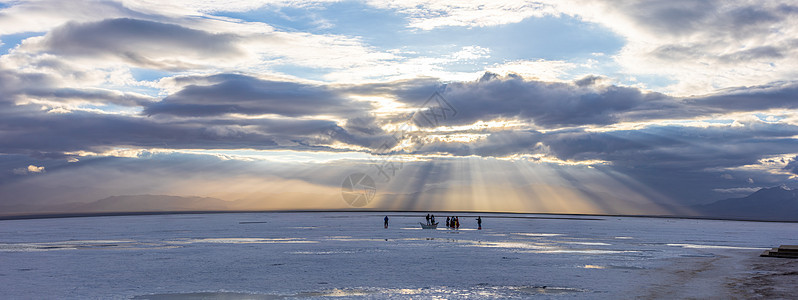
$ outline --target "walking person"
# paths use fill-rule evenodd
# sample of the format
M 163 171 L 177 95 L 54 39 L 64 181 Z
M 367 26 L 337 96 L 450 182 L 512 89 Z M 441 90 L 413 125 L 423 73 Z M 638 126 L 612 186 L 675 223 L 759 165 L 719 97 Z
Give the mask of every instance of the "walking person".
M 387 230 L 389 223 L 389 219 L 387 215 L 386 215 L 384 219 L 384 228 L 386 228 Z

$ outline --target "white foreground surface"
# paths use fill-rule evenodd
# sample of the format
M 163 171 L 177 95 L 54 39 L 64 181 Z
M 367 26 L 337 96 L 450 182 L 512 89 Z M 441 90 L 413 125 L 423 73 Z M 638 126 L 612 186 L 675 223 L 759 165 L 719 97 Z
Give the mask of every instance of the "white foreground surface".
M 542 219 L 568 216 L 517 215 L 482 215 L 484 230 L 476 230 L 475 215 L 461 215 L 461 229 L 421 230 L 418 222 L 424 220 L 421 213 L 388 213 L 391 227 L 383 229 L 383 213 L 366 212 L 360 213 L 258 213 L 97 217 L 0 221 L 0 291 L 4 299 L 53 298 L 218 299 L 347 298 L 476 298 L 488 297 L 519 298 L 669 298 L 688 297 L 705 298 L 729 296 L 728 282 L 751 275 L 744 265 L 764 250 L 782 244 L 798 244 L 798 224 L 730 221 L 617 217 L 583 217 L 579 219 Z M 443 228 L 444 215 L 436 215 Z

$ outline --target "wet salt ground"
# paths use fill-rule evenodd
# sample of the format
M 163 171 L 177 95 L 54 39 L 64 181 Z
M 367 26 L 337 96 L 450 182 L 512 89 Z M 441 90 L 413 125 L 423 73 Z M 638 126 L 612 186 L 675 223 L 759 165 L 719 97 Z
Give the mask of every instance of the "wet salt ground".
M 383 214 L 370 212 L 348 213 L 270 213 L 127 216 L 0 221 L 0 293 L 10 298 L 256 299 L 311 298 L 480 298 L 484 297 L 523 298 L 631 298 L 647 295 L 648 288 L 663 279 L 657 271 L 681 258 L 713 259 L 730 251 L 756 257 L 762 250 L 782 244 L 798 244 L 797 224 L 727 221 L 617 217 L 585 217 L 581 219 L 551 219 L 521 218 L 517 215 L 483 215 L 484 230 L 476 230 L 475 216 L 461 216 L 461 230 L 421 230 L 418 222 L 423 220 L 423 214 L 390 214 L 390 229 L 382 228 Z

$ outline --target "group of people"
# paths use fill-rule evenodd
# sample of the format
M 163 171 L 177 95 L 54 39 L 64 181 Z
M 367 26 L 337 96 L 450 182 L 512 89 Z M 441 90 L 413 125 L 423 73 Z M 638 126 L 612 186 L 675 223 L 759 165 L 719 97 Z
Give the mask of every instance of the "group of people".
M 460 227 L 459 217 L 455 216 L 446 218 L 446 227 L 456 229 Z M 427 214 L 425 218 L 428 225 L 436 225 L 435 218 L 433 214 Z M 482 228 L 482 220 L 480 215 L 476 219 L 478 225 L 478 229 L 481 230 Z M 384 221 L 384 227 L 388 229 L 388 224 L 389 220 L 388 216 L 385 216 Z
M 455 229 L 460 227 L 459 217 L 454 216 L 452 217 L 447 217 L 446 222 L 446 227 L 451 228 L 455 228 Z
M 427 214 L 425 218 L 426 218 L 427 225 L 433 225 L 438 224 L 435 222 L 435 218 L 434 215 L 428 214 Z
M 453 216 L 451 217 L 447 217 L 446 219 L 446 223 L 445 223 L 447 228 L 451 228 L 456 229 L 460 227 L 459 217 L 457 216 Z M 479 231 L 480 230 L 482 229 L 482 220 L 480 215 L 476 219 Z M 434 216 L 432 216 L 433 220 L 434 222 Z

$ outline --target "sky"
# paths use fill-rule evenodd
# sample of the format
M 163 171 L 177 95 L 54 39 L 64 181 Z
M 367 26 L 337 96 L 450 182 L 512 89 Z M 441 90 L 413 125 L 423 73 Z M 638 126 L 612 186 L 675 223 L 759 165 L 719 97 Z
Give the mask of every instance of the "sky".
M 0 1 L 0 208 L 4 213 L 69 211 L 74 205 L 122 195 L 161 195 L 214 198 L 234 204 L 236 209 L 390 209 L 642 214 L 690 214 L 691 206 L 749 194 L 763 187 L 798 185 L 798 5 L 791 1 L 469 1 L 301 1 L 279 0 L 225 1 L 40 1 Z

